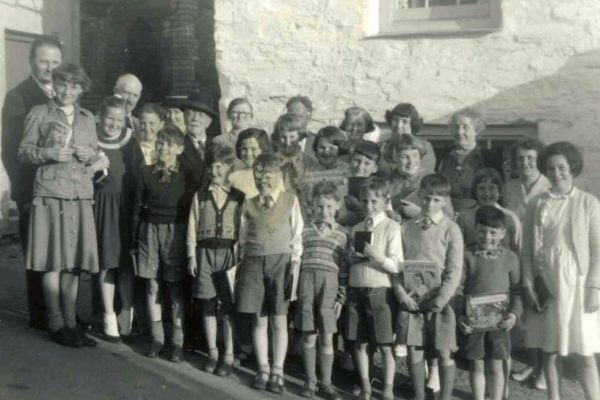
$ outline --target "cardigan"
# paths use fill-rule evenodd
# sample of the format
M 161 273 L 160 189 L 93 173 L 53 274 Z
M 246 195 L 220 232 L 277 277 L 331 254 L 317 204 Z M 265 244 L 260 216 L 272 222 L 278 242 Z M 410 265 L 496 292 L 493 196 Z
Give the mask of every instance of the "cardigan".
M 570 208 L 569 212 L 571 216 L 569 220 L 572 243 L 575 252 L 580 274 L 586 276 L 585 287 L 594 288 L 600 288 L 600 203 L 596 197 L 591 194 L 574 187 L 569 194 Z M 533 286 L 533 281 L 539 270 L 543 265 L 541 264 L 543 247 L 542 229 L 540 215 L 544 202 L 548 201 L 551 194 L 547 191 L 536 196 L 528 203 L 526 211 L 521 257 L 523 280 L 523 286 L 528 287 Z

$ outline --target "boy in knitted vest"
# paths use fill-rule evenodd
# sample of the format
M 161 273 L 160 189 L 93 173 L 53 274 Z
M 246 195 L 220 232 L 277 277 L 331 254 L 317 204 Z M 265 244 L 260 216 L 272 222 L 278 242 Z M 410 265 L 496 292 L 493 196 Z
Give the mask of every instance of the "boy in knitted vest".
M 281 187 L 282 175 L 278 158 L 272 154 L 265 153 L 257 157 L 253 166 L 254 177 L 259 195 L 245 201 L 242 207 L 239 240 L 239 248 L 241 259 L 237 291 L 238 295 L 237 307 L 239 312 L 255 314 L 252 333 L 256 358 L 259 370 L 253 382 L 253 388 L 260 390 L 267 389 L 275 394 L 284 392 L 283 368 L 288 343 L 287 314 L 289 303 L 294 297 L 302 252 L 302 237 L 303 223 L 298 199 L 293 193 L 282 191 Z M 269 322 L 271 323 L 272 367 L 268 359 L 269 339 L 268 334 Z
M 339 400 L 340 396 L 332 384 L 331 378 L 334 356 L 333 335 L 337 330 L 337 320 L 340 316 L 345 299 L 348 276 L 348 269 L 345 259 L 345 250 L 347 243 L 347 232 L 334 221 L 340 202 L 336 186 L 333 182 L 322 181 L 313 187 L 311 206 L 314 219 L 312 224 L 305 226 L 302 234 L 303 242 L 303 251 L 299 285 L 298 304 L 295 319 L 295 327 L 303 333 L 303 358 L 307 380 L 301 393 L 302 397 L 313 397 L 317 387 L 316 362 L 317 354 L 316 350 L 317 334 L 319 341 L 320 389 L 323 397 L 330 400 Z
M 224 272 L 235 264 L 234 249 L 238 234 L 241 208 L 245 194 L 229 185 L 228 177 L 235 160 L 235 154 L 231 148 L 215 144 L 208 153 L 207 161 L 210 184 L 206 187 L 201 187 L 193 197 L 188 224 L 187 239 L 188 273 L 194 277 L 192 291 L 193 298 L 201 301 L 205 335 L 209 353 L 208 359 L 203 368 L 205 372 L 214 373 L 219 376 L 231 375 L 234 359 L 233 354 L 233 336 L 231 316 L 233 305 L 229 290 L 224 280 Z M 217 345 L 217 317 L 219 308 L 223 315 L 223 332 L 224 354 L 220 363 Z

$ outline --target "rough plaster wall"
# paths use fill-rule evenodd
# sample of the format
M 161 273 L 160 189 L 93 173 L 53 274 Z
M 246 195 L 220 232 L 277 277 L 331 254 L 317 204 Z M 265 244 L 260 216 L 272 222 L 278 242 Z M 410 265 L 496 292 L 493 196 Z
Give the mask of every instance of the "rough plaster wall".
M 600 174 L 594 173 L 600 166 L 599 107 L 600 91 L 600 4 L 597 0 L 566 2 L 562 0 L 503 0 L 502 7 L 504 26 L 499 32 L 483 35 L 418 38 L 366 38 L 365 32 L 372 31 L 369 0 L 307 0 L 300 2 L 289 0 L 215 0 L 215 33 L 222 111 L 233 97 L 246 96 L 254 104 L 257 123 L 269 128 L 282 109 L 286 98 L 299 93 L 308 95 L 315 103 L 315 128 L 324 123 L 338 122 L 345 108 L 354 103 L 367 108 L 377 120 L 383 120 L 384 111 L 400 101 L 413 101 L 428 122 L 445 122 L 453 111 L 468 106 L 481 110 L 489 122 L 504 123 L 519 121 L 539 122 L 540 137 L 547 142 L 568 138 L 583 147 L 587 166 L 584 174 L 586 187 L 600 195 Z

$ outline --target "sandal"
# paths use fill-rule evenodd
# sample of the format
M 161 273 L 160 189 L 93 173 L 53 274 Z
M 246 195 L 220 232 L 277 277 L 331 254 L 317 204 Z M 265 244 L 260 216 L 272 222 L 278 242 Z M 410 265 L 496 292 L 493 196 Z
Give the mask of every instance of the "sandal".
M 371 394 L 370 390 L 369 392 L 362 390 L 361 390 L 358 396 L 358 400 L 370 400 L 371 398 Z
M 284 379 L 282 375 L 275 373 L 271 373 L 267 389 L 272 393 L 277 394 L 281 394 L 283 393 L 285 389 L 284 384 Z
M 252 384 L 252 388 L 256 389 L 257 390 L 262 390 L 264 391 L 267 387 L 267 381 L 269 378 L 269 372 L 260 370 L 262 371 L 258 371 L 253 380 Z
M 316 385 L 315 383 L 310 381 L 306 381 L 304 384 L 302 389 L 299 395 L 306 398 L 310 398 L 314 397 L 316 390 Z

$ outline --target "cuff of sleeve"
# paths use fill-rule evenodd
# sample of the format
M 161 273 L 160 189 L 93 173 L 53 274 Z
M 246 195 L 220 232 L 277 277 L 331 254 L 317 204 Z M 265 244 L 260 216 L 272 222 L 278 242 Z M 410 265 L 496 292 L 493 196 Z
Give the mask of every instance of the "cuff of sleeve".
M 391 258 L 385 258 L 382 264 L 384 270 L 389 272 L 390 273 L 394 274 L 398 272 L 398 270 L 396 262 Z

